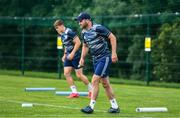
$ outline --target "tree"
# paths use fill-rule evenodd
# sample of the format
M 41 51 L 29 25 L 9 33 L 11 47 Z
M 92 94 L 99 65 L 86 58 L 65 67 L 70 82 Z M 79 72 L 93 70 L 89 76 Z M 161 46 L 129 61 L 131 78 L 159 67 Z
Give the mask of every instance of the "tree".
M 180 82 L 179 77 L 180 79 L 180 50 L 180 39 L 179 41 L 180 33 L 180 20 L 179 20 L 172 24 L 172 25 L 167 23 L 161 26 L 160 33 L 157 39 L 153 41 L 153 46 L 152 57 L 154 64 L 153 74 L 157 80 L 172 82 Z
M 127 58 L 127 62 L 132 64 L 132 72 L 130 78 L 133 79 L 142 79 L 140 80 L 144 79 L 144 77 L 145 71 L 141 71 L 144 70 L 145 67 L 144 62 L 144 37 L 141 36 L 143 35 L 138 35 L 138 34 L 134 36 L 132 47 L 131 45 L 128 50 L 129 50 L 129 53 Z

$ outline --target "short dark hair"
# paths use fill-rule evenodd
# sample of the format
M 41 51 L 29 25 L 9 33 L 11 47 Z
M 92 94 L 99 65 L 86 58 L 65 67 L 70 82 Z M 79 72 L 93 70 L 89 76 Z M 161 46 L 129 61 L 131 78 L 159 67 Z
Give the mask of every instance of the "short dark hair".
M 63 25 L 64 24 L 62 20 L 59 19 L 54 22 L 54 27 Z

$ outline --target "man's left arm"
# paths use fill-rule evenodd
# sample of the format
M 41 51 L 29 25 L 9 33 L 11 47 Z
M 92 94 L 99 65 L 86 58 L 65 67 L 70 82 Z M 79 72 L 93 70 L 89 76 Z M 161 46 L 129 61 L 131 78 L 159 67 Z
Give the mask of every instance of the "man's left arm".
M 108 37 L 108 38 L 110 41 L 111 46 L 112 50 L 112 62 L 114 63 L 118 61 L 117 52 L 116 51 L 117 47 L 117 43 L 115 35 L 112 33 L 110 33 Z

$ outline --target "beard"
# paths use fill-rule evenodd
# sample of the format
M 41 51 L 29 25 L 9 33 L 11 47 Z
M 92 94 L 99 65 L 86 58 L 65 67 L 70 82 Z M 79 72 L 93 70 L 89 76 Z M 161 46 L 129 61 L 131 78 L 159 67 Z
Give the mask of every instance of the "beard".
M 88 27 L 88 23 L 87 22 L 83 22 L 85 23 L 81 25 L 82 30 L 83 29 L 87 29 Z

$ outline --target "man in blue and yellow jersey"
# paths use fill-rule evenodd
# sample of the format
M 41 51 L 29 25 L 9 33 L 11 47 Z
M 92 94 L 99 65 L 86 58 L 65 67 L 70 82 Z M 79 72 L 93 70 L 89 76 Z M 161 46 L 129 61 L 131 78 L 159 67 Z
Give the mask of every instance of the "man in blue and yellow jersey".
M 79 24 L 82 29 L 83 44 L 81 57 L 80 61 L 80 65 L 84 65 L 84 60 L 89 50 L 92 56 L 94 71 L 94 73 L 92 79 L 92 92 L 90 104 L 81 110 L 83 112 L 88 114 L 93 113 L 94 109 L 94 107 L 99 91 L 99 84 L 101 80 L 101 82 L 105 90 L 107 96 L 110 101 L 111 105 L 110 109 L 107 111 L 110 113 L 119 113 L 120 109 L 115 98 L 112 87 L 111 86 L 109 80 L 109 70 L 111 63 L 114 63 L 118 61 L 118 59 L 116 51 L 116 38 L 112 32 L 111 32 L 105 27 L 99 24 L 94 24 L 89 14 L 85 13 L 80 13 L 78 17 L 74 18 L 79 22 Z M 108 47 L 107 40 L 109 40 L 111 45 L 111 53 L 109 48 Z
M 61 20 L 57 20 L 54 22 L 54 26 L 58 34 L 61 38 L 62 42 L 64 46 L 64 54 L 62 58 L 62 60 L 64 63 L 64 75 L 72 91 L 72 93 L 67 97 L 70 98 L 78 98 L 79 96 L 78 92 L 77 91 L 76 87 L 74 83 L 74 81 L 71 75 L 72 70 L 75 69 L 76 75 L 78 78 L 82 80 L 85 85 L 87 85 L 89 92 L 89 98 L 91 95 L 91 88 L 92 88 L 90 83 L 87 78 L 83 73 L 83 72 L 82 68 L 78 66 L 79 64 L 81 52 L 80 54 L 80 49 L 81 42 L 79 38 L 75 32 L 72 29 L 68 28 L 65 27 L 63 21 Z

